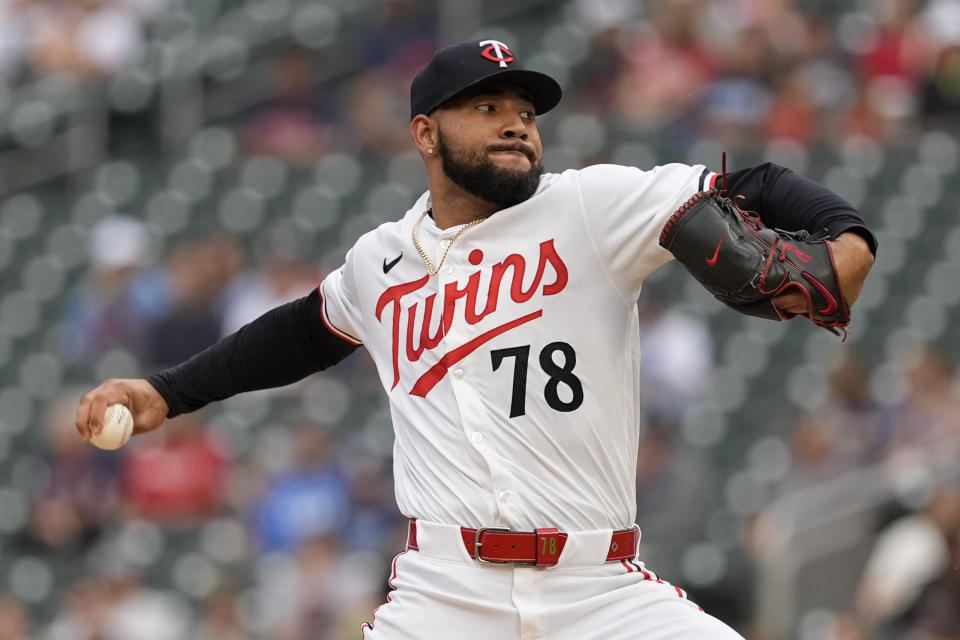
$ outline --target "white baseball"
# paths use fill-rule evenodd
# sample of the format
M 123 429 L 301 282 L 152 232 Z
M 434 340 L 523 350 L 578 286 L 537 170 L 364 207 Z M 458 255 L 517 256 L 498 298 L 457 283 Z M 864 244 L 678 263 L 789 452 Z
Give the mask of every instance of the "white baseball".
M 121 404 L 112 404 L 105 411 L 102 430 L 98 433 L 93 433 L 90 442 L 102 450 L 115 450 L 126 444 L 133 435 L 134 421 L 131 413 L 127 407 Z

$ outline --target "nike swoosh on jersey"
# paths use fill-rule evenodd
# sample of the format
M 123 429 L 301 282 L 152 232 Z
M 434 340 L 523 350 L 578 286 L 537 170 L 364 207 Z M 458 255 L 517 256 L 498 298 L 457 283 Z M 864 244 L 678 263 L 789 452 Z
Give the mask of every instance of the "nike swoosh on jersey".
M 383 264 L 383 273 L 386 274 L 397 264 L 398 264 L 403 255 L 402 252 L 399 256 L 390 262 L 388 263 L 384 257 Z
M 725 236 L 722 235 L 716 247 L 715 253 L 714 253 L 713 257 L 709 259 L 705 259 L 709 267 L 714 267 L 716 264 L 718 259 L 720 247 L 721 247 L 723 240 Z

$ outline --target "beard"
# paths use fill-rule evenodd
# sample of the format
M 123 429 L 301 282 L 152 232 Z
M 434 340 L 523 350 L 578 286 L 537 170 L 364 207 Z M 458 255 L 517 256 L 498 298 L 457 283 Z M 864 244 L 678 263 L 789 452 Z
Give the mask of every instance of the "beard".
M 469 193 L 502 209 L 516 205 L 528 199 L 536 192 L 543 169 L 542 163 L 531 160 L 531 167 L 527 170 L 512 170 L 499 167 L 483 152 L 472 152 L 447 146 L 442 137 L 438 135 L 438 149 L 445 175 L 454 183 Z

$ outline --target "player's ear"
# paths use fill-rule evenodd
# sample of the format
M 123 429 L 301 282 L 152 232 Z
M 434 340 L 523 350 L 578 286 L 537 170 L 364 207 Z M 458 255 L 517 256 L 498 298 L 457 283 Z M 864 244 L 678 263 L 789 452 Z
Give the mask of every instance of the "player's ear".
M 437 156 L 438 140 L 438 133 L 437 124 L 435 120 L 429 116 L 420 114 L 415 117 L 411 123 L 411 133 L 414 141 L 419 150 L 424 157 Z

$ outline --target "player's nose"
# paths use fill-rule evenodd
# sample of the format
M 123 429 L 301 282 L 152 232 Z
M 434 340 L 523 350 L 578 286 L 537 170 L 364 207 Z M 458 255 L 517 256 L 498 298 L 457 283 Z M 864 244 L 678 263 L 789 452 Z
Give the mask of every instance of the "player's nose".
M 507 138 L 518 138 L 522 140 L 527 140 L 529 133 L 526 124 L 523 119 L 518 113 L 507 119 L 502 126 L 501 131 L 501 136 Z

